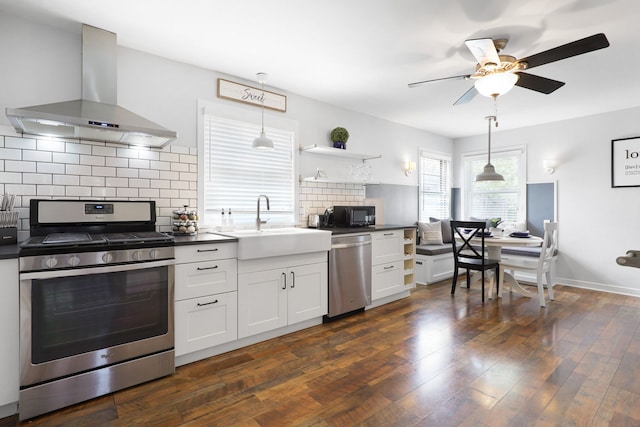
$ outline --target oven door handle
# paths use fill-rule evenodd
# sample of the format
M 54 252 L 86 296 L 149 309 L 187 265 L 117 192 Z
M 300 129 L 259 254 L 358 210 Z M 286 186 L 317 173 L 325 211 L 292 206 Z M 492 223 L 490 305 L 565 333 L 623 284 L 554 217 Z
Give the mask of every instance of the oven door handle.
M 169 260 L 161 260 L 148 262 L 138 263 L 117 264 L 113 265 L 93 267 L 86 268 L 68 269 L 52 270 L 33 272 L 28 272 L 20 273 L 20 280 L 45 279 L 60 277 L 80 276 L 85 275 L 116 272 L 138 270 L 147 269 L 157 267 L 170 266 L 176 264 L 174 259 Z

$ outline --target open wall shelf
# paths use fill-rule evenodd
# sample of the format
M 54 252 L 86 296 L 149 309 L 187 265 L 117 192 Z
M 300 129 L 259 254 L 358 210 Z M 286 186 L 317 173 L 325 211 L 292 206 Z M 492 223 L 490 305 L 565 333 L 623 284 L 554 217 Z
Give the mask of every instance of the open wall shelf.
M 383 155 L 375 155 L 359 153 L 351 151 L 344 149 L 335 148 L 327 146 L 320 146 L 315 144 L 313 145 L 303 147 L 302 145 L 299 146 L 299 150 L 301 153 L 304 152 L 321 155 L 328 156 L 359 160 L 363 161 L 381 158 Z

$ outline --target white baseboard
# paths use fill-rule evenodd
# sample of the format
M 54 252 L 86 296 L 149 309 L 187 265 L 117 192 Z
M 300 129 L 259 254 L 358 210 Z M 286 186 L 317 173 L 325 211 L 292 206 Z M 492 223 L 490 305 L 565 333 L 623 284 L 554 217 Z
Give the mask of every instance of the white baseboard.
M 556 278 L 555 283 L 557 285 L 564 285 L 572 287 L 618 294 L 637 297 L 640 297 L 640 289 L 593 282 L 582 281 L 565 278 Z

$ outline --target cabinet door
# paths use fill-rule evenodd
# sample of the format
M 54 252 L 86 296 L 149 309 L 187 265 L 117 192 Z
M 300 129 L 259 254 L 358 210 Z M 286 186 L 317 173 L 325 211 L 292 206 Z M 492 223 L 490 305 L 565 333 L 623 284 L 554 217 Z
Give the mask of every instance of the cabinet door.
M 328 313 L 328 270 L 327 263 L 320 263 L 296 267 L 289 269 L 289 275 L 291 279 L 288 284 L 288 324 L 292 324 L 306 320 L 323 316 Z
M 375 265 L 401 260 L 404 258 L 404 230 L 392 230 L 372 233 L 372 264 Z
M 239 338 L 245 337 L 282 327 L 287 325 L 287 291 L 289 276 L 283 269 L 278 269 L 238 274 L 238 330 Z
M 0 344 L 0 388 L 0 407 L 18 401 L 19 395 L 19 381 L 18 377 L 19 367 L 19 292 L 18 263 L 17 259 L 0 260 L 0 275 L 1 279 L 0 294 Z
M 396 294 L 404 290 L 404 273 L 402 260 L 392 263 L 373 266 L 372 273 L 372 300 Z
M 180 264 L 175 264 L 175 300 L 180 300 L 199 297 L 221 293 L 237 291 L 237 259 L 225 259 L 220 260 Z
M 175 302 L 175 354 L 178 356 L 218 345 L 237 339 L 237 291 Z

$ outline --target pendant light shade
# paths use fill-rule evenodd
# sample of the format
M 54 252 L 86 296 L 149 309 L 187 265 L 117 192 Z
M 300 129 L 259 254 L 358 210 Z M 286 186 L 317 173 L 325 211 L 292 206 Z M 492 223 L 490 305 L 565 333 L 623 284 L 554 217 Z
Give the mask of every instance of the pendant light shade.
M 488 120 L 488 163 L 483 167 L 483 172 L 476 176 L 476 182 L 485 181 L 504 181 L 504 177 L 500 174 L 495 171 L 495 167 L 491 164 L 490 160 L 491 152 L 491 121 L 496 119 L 496 116 L 489 116 L 485 118 Z
M 266 73 L 258 73 L 257 76 L 258 82 L 261 83 L 262 92 L 261 105 L 261 131 L 260 136 L 254 139 L 252 144 L 252 148 L 257 149 L 273 149 L 274 145 L 273 141 L 266 136 L 264 129 L 264 84 L 268 76 Z

